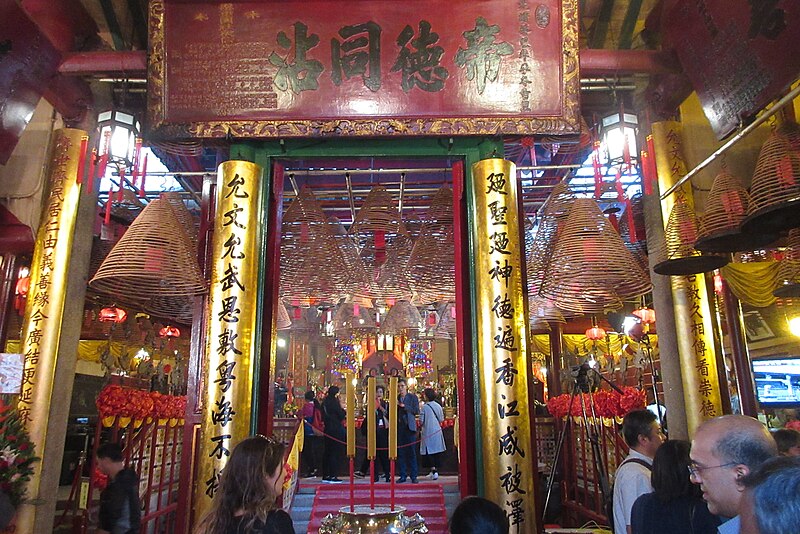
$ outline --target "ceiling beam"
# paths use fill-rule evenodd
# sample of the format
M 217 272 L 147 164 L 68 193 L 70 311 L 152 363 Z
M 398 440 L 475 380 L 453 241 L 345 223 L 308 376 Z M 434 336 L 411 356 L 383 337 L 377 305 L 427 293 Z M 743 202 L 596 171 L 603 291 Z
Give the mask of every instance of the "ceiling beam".
M 636 24 L 640 14 L 643 0 L 629 0 L 625 16 L 622 23 L 620 31 L 619 49 L 630 49 L 632 42 Z
M 607 50 L 581 49 L 579 54 L 581 75 L 585 77 L 633 74 L 653 74 L 681 72 L 673 53 L 650 50 Z M 146 79 L 147 67 L 146 51 L 93 52 L 84 52 L 65 54 L 59 69 L 60 73 L 70 76 L 105 76 L 129 79 L 134 78 Z

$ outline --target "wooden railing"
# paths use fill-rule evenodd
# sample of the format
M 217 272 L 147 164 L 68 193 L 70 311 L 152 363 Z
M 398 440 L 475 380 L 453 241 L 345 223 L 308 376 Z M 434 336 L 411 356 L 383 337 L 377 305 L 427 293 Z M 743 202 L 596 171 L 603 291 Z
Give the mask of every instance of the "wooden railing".
M 587 429 L 582 419 L 574 419 L 570 425 L 567 420 L 557 421 L 556 426 L 559 432 L 568 424 L 562 453 L 561 470 L 561 493 L 563 509 L 562 520 L 564 526 L 579 526 L 591 520 L 608 526 L 609 520 L 604 513 L 604 496 L 601 486 L 599 469 L 606 475 L 609 491 L 613 480 L 613 476 L 618 466 L 628 453 L 628 448 L 621 437 L 618 424 L 610 420 L 598 420 L 594 428 Z M 598 455 L 596 459 L 592 441 L 596 436 Z M 593 420 L 589 419 L 590 427 Z
M 178 503 L 179 479 L 181 456 L 181 441 L 183 437 L 183 426 L 174 421 L 165 420 L 136 423 L 117 417 L 109 428 L 105 426 L 98 420 L 93 449 L 87 460 L 93 473 L 97 447 L 104 441 L 118 442 L 124 446 L 125 465 L 136 471 L 139 478 L 139 494 L 142 507 L 141 534 L 174 532 Z M 83 534 L 94 531 L 100 492 L 99 480 L 93 476 L 86 480 L 80 481 L 81 469 L 77 469 L 75 487 L 84 486 L 85 490 L 71 492 L 64 514 L 57 523 L 68 524 L 67 516 L 72 515 L 72 532 Z

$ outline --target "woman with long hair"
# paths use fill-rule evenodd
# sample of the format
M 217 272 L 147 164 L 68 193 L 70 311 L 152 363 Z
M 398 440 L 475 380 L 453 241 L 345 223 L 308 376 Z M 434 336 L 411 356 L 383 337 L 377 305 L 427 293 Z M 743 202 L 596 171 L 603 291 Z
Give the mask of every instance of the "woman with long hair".
M 660 446 L 654 457 L 652 469 L 651 480 L 654 492 L 642 495 L 634 503 L 631 515 L 631 530 L 633 534 L 716 534 L 720 519 L 710 513 L 701 495 L 700 487 L 691 483 L 689 475 L 692 466 L 689 455 L 691 443 L 681 440 L 669 440 Z
M 218 489 L 214 497 L 211 509 L 198 526 L 195 534 L 295 534 L 291 518 L 286 512 L 276 506 L 277 499 L 282 494 L 285 475 L 284 462 L 285 446 L 281 443 L 262 436 L 254 436 L 241 441 L 233 450 L 229 460 L 223 471 Z

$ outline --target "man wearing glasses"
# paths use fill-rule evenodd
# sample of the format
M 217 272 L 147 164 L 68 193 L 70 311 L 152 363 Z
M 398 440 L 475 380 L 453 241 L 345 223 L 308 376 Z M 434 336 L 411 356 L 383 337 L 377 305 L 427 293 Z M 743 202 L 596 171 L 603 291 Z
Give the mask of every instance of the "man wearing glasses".
M 698 427 L 693 440 L 690 455 L 692 463 L 689 467 L 690 481 L 700 485 L 710 513 L 729 519 L 717 528 L 720 534 L 739 534 L 740 530 L 739 512 L 743 502 L 742 496 L 745 488 L 742 482 L 743 478 L 767 460 L 777 455 L 777 447 L 768 430 L 757 419 L 739 415 L 727 415 L 708 420 Z

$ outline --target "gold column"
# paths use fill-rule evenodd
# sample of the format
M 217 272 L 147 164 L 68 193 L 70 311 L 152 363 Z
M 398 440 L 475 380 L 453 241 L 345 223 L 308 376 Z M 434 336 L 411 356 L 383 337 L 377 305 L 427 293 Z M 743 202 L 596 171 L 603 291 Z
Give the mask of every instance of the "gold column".
M 675 324 L 684 393 L 688 432 L 690 436 L 703 421 L 723 414 L 717 368 L 717 358 L 713 337 L 712 311 L 704 274 L 685 276 L 670 276 L 674 305 Z M 678 122 L 666 121 L 652 124 L 659 189 L 664 192 L 688 172 L 682 151 L 681 128 Z M 694 206 L 691 184 L 687 183 L 661 202 L 662 217 L 665 225 L 680 193 L 690 206 Z M 671 356 L 662 353 L 661 359 Z
M 483 454 L 484 496 L 502 506 L 509 517 L 512 532 L 538 533 L 534 488 L 536 457 L 532 448 L 531 415 L 528 408 L 527 323 L 524 312 L 521 257 L 522 242 L 519 230 L 518 207 L 518 189 L 515 164 L 502 159 L 494 158 L 480 161 L 472 165 L 474 225 L 473 229 L 477 323 L 477 355 L 480 380 L 482 424 L 481 443 Z
M 68 273 L 81 188 L 77 181 L 82 140 L 89 137 L 85 131 L 67 128 L 55 131 L 48 175 L 49 192 L 36 239 L 30 277 L 30 288 L 22 326 L 20 351 L 24 356 L 22 391 L 18 403 L 20 416 L 34 444 L 37 456 L 44 452 L 56 368 Z M 17 530 L 22 533 L 33 532 L 36 510 L 34 505 L 22 504 L 17 511 Z M 28 501 L 34 501 L 40 498 L 42 462 L 33 464 L 34 472 L 26 487 Z
M 264 223 L 261 206 L 262 167 L 246 161 L 226 161 L 218 167 L 215 222 L 212 249 L 212 264 L 206 351 L 206 363 L 203 367 L 203 412 L 194 503 L 195 522 L 207 511 L 218 488 L 219 478 L 234 446 L 251 433 L 251 408 L 253 400 L 255 358 L 258 354 L 255 338 L 259 284 L 260 243 Z

